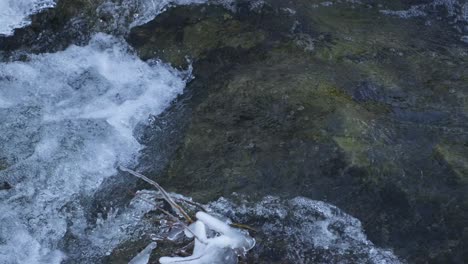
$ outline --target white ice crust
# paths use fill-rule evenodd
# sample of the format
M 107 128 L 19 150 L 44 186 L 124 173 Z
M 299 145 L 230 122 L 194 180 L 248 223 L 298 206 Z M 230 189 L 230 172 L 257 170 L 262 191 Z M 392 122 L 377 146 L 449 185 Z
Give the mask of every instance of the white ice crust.
M 255 243 L 255 240 L 245 233 L 240 232 L 239 230 L 231 227 L 228 223 L 224 222 L 213 216 L 204 212 L 198 212 L 196 216 L 198 220 L 189 227 L 190 230 L 186 230 L 185 234 L 189 237 L 195 237 L 195 244 L 192 256 L 186 257 L 163 257 L 159 260 L 161 264 L 179 263 L 181 262 L 189 264 L 201 264 L 218 263 L 233 264 L 238 263 L 238 255 L 242 255 L 254 247 Z

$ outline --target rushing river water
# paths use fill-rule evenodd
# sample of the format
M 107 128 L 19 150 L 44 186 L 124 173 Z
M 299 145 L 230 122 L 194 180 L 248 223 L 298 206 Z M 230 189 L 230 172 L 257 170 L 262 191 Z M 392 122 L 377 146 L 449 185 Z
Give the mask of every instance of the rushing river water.
M 138 124 L 148 122 L 149 116 L 161 113 L 178 94 L 182 93 L 185 85 L 184 74 L 158 62 L 143 62 L 131 52 L 123 40 L 105 34 L 96 34 L 85 47 L 72 46 L 63 51 L 51 54 L 32 55 L 24 62 L 0 63 L 1 156 L 7 164 L 13 164 L 1 173 L 1 179 L 13 187 L 10 191 L 1 191 L 0 241 L 0 263 L 60 263 L 66 257 L 59 245 L 67 232 L 83 239 L 84 235 L 92 244 L 87 248 L 99 247 L 104 242 L 98 237 L 110 231 L 104 230 L 99 234 L 89 228 L 85 218 L 85 206 L 80 202 L 92 196 L 104 179 L 115 174 L 117 164 L 131 166 L 135 163 L 141 146 L 134 137 L 133 130 Z M 43 8 L 54 7 L 54 1 L 1 1 L 0 29 L 2 34 L 12 34 L 13 28 L 27 25 L 27 16 Z M 154 16 L 165 3 L 153 7 Z M 118 241 L 119 232 L 114 232 L 113 240 Z
M 126 208 L 111 208 L 106 216 L 90 217 L 93 197 L 106 181 L 117 174 L 119 164 L 135 168 L 145 146 L 141 144 L 139 130 L 164 111 L 182 93 L 191 76 L 190 70 L 183 71 L 157 60 L 141 60 L 120 34 L 112 35 L 96 32 L 85 46 L 72 45 L 64 50 L 51 53 L 27 54 L 19 60 L 6 60 L 0 63 L 0 184 L 5 185 L 0 191 L 0 264 L 98 263 L 122 243 L 150 229 L 145 214 L 152 210 L 152 205 L 135 199 Z M 333 254 L 327 258 L 346 263 L 343 259 L 373 263 L 400 263 L 392 251 L 379 248 L 368 240 L 359 220 L 326 203 L 301 197 L 283 200 L 273 196 L 268 196 L 255 205 L 242 198 L 235 202 L 222 198 L 207 205 L 210 209 L 239 221 L 246 221 L 250 217 L 267 219 L 261 230 L 276 242 L 286 238 L 285 253 L 291 261 L 309 263 L 308 250 L 312 248 L 324 255 Z M 171 4 L 181 5 L 206 2 L 201 0 L 144 0 L 106 1 L 98 7 L 101 13 L 111 14 L 117 22 L 110 27 L 132 28 L 149 22 Z M 0 0 L 0 35 L 13 36 L 15 28 L 25 27 L 30 23 L 29 16 L 56 5 L 55 1 L 37 0 Z M 428 15 L 428 5 L 420 5 L 407 10 L 381 10 L 384 15 L 396 15 L 405 18 Z M 468 4 L 456 6 L 464 12 L 455 14 L 455 24 L 465 19 L 468 13 Z M 436 1 L 432 5 L 442 5 L 455 13 L 452 1 Z M 460 39 L 464 41 L 465 36 L 461 27 Z M 333 2 L 323 2 L 322 6 L 330 6 Z M 227 6 L 229 1 L 218 1 Z M 150 198 L 152 193 L 142 192 Z M 155 233 L 163 231 L 150 230 Z
M 116 173 L 115 164 L 132 165 L 141 147 L 133 135 L 133 130 L 138 123 L 147 121 L 150 114 L 158 115 L 183 90 L 185 83 L 179 72 L 159 63 L 145 63 L 127 52 L 127 46 L 121 41 L 107 35 L 96 35 L 88 46 L 82 47 L 73 46 L 62 52 L 32 56 L 28 62 L 15 62 L 1 65 L 1 139 L 2 156 L 13 166 L 1 172 L 2 178 L 15 187 L 8 192 L 2 192 L 2 240 L 7 242 L 1 245 L 1 252 L 11 252 L 1 260 L 7 263 L 36 263 L 58 263 L 62 257 L 57 250 L 58 243 L 70 227 L 75 235 L 80 236 L 86 227 L 83 210 L 77 202 L 93 194 L 105 178 Z

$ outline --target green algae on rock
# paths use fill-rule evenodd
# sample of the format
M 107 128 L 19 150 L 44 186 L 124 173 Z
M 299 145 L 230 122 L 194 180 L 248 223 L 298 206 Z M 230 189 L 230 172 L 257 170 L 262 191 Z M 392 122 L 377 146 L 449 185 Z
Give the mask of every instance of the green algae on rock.
M 435 147 L 441 139 L 451 145 L 468 140 L 465 109 L 468 89 L 466 81 L 468 56 L 447 26 L 441 22 L 428 28 L 421 19 L 403 20 L 382 15 L 375 5 L 359 6 L 344 3 L 329 7 L 299 0 L 290 2 L 268 1 L 260 9 L 239 3 L 236 12 L 232 13 L 216 6 L 175 7 L 146 25 L 133 29 L 128 39 L 144 59 L 160 58 L 177 66 L 187 67 L 187 58 L 193 65 L 195 79 L 189 84 L 180 104 L 170 110 L 164 115 L 176 117 L 172 122 L 183 124 L 176 130 L 175 151 L 162 169 L 150 169 L 164 186 L 202 201 L 208 201 L 237 192 L 247 194 L 253 199 L 274 193 L 286 196 L 301 195 L 334 203 L 361 220 L 371 240 L 380 245 L 394 248 L 396 253 L 412 262 L 455 262 L 466 258 L 466 237 L 457 231 L 465 229 L 468 220 L 467 185 L 465 181 L 453 181 L 464 169 L 465 151 Z M 184 116 L 177 116 L 177 111 L 184 111 Z M 148 144 L 159 144 L 156 138 Z
M 187 60 L 194 59 L 199 60 L 207 57 L 207 52 L 217 49 L 226 48 L 239 49 L 248 49 L 254 47 L 265 39 L 264 32 L 257 30 L 251 25 L 244 23 L 235 18 L 225 9 L 219 6 L 206 6 L 202 8 L 188 6 L 186 7 L 175 8 L 174 12 L 164 13 L 157 19 L 132 31 L 128 39 L 137 49 L 140 56 L 144 59 L 152 58 L 156 57 L 169 62 L 175 66 L 182 66 L 187 64 Z

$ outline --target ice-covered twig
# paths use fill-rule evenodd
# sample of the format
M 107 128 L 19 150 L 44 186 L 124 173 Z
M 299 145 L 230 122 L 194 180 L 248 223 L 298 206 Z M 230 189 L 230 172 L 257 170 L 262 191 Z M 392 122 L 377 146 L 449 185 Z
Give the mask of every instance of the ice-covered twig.
M 161 193 L 166 201 L 170 204 L 173 209 L 180 212 L 189 223 L 192 223 L 193 221 L 189 215 L 185 212 L 185 210 L 176 203 L 173 200 L 167 192 L 156 182 L 137 172 L 122 166 L 119 166 L 121 170 L 129 173 L 136 177 L 137 177 L 143 180 L 157 188 Z
M 148 203 L 152 205 L 157 209 L 164 213 L 164 214 L 168 216 L 173 220 L 180 224 L 198 240 L 202 243 L 205 244 L 205 242 L 203 241 L 191 230 L 189 228 L 185 223 L 179 220 L 179 218 L 178 218 L 166 210 L 156 205 L 156 203 L 139 196 L 135 196 L 139 199 Z
M 167 201 L 175 211 L 178 211 L 191 225 L 189 226 L 171 213 L 161 208 L 154 203 L 138 196 L 139 198 L 152 204 L 159 210 L 182 225 L 185 230 L 185 235 L 190 238 L 195 238 L 194 243 L 193 255 L 186 257 L 164 257 L 160 258 L 160 264 L 179 263 L 202 264 L 213 263 L 238 264 L 238 256 L 241 256 L 254 247 L 256 241 L 245 231 L 243 232 L 233 227 L 237 227 L 254 230 L 253 229 L 243 225 L 224 222 L 206 212 L 202 205 L 196 203 L 183 198 L 176 197 L 173 199 L 159 184 L 143 175 L 127 168 L 120 166 L 121 170 L 129 173 L 143 180 L 157 188 L 161 192 L 163 199 Z M 194 222 L 184 210 L 184 209 L 175 202 L 174 199 L 202 209 L 203 210 L 196 214 L 197 221 Z
M 198 212 L 196 216 L 198 220 L 188 228 L 199 237 L 205 244 L 199 243 L 199 240 L 196 240 L 192 256 L 185 257 L 163 257 L 159 260 L 161 264 L 177 263 L 196 264 L 218 263 L 231 264 L 236 264 L 237 262 L 238 255 L 243 255 L 255 246 L 255 240 L 247 234 L 243 233 L 236 229 L 231 227 L 226 223 L 204 212 Z M 187 236 L 191 238 L 191 234 L 186 233 Z M 213 230 L 215 234 L 213 236 Z

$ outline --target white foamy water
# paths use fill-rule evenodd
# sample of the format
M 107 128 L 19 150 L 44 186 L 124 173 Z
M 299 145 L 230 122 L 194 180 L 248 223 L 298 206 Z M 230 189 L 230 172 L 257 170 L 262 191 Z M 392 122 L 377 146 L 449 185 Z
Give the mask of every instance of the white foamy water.
M 199 4 L 208 2 L 210 0 L 122 0 L 118 1 L 108 0 L 102 3 L 97 9 L 98 17 L 106 17 L 105 21 L 99 21 L 106 24 L 106 28 L 110 29 L 114 32 L 127 33 L 130 28 L 147 23 L 152 20 L 159 14 L 165 11 L 169 6 L 178 5 L 182 5 Z
M 109 16 L 113 18 L 108 27 L 120 31 L 124 32 L 132 27 L 144 24 L 155 18 L 159 14 L 165 11 L 168 6 L 175 5 L 180 5 L 199 4 L 207 2 L 209 0 L 121 0 L 117 1 L 113 0 L 107 0 L 98 7 L 98 14 Z M 0 0 L 0 35 L 12 35 L 15 29 L 24 27 L 30 24 L 29 16 L 38 12 L 46 8 L 51 8 L 55 6 L 55 0 Z
M 60 263 L 65 256 L 60 250 L 60 243 L 67 231 L 78 237 L 92 233 L 91 241 L 99 241 L 99 237 L 112 235 L 101 223 L 94 232 L 89 232 L 80 201 L 93 195 L 104 179 L 116 174 L 116 164 L 133 165 L 142 146 L 134 138 L 133 131 L 137 124 L 147 121 L 149 116 L 158 114 L 165 109 L 174 98 L 184 90 L 185 82 L 180 73 L 165 65 L 157 62 L 146 63 L 128 52 L 128 47 L 121 41 L 106 35 L 99 34 L 85 47 L 72 46 L 64 51 L 53 54 L 32 55 L 28 62 L 0 63 L 0 158 L 5 159 L 10 167 L 0 172 L 0 179 L 13 185 L 13 189 L 0 191 L 0 264 L 25 263 Z M 100 229 L 107 233 L 99 236 Z
M 0 35 L 9 35 L 13 34 L 14 29 L 23 27 L 30 24 L 28 17 L 31 15 L 38 12 L 43 9 L 53 7 L 55 6 L 55 2 L 52 0 L 0 0 Z
M 390 10 L 384 9 L 379 11 L 383 14 L 397 16 L 406 19 L 416 17 L 426 17 L 428 13 L 436 11 L 441 8 L 445 9 L 445 12 L 439 13 L 443 16 L 446 16 L 450 18 L 451 23 L 465 23 L 465 26 L 468 21 L 468 2 L 465 0 L 434 0 L 426 2 L 428 3 L 411 5 L 410 9 L 404 10 Z M 465 32 L 467 29 L 465 28 Z
M 131 26 L 137 26 L 146 23 L 155 18 L 156 15 L 164 11 L 167 6 L 172 5 L 180 5 L 199 4 L 207 2 L 209 0 L 135 0 L 124 0 L 122 5 L 128 9 L 129 6 L 135 6 L 137 11 L 135 15 L 135 19 Z
M 285 251 L 281 258 L 281 263 L 361 263 L 384 264 L 398 264 L 402 263 L 391 250 L 378 247 L 369 241 L 359 220 L 347 214 L 331 204 L 302 197 L 297 197 L 289 200 L 285 200 L 272 196 L 268 196 L 256 203 L 251 203 L 243 199 L 235 201 L 222 198 L 208 205 L 209 209 L 228 217 L 238 223 L 261 223 L 257 230 L 259 235 L 267 238 L 264 246 L 252 248 L 253 254 L 267 255 L 272 252 L 268 245 L 274 245 L 278 243 L 284 246 Z

